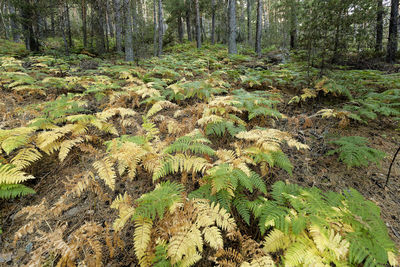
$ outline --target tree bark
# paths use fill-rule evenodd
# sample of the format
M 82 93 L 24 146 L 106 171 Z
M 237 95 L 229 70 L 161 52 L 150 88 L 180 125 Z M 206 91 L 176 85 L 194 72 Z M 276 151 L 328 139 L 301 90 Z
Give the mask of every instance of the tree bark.
M 115 29 L 116 47 L 116 51 L 119 53 L 123 52 L 122 51 L 122 25 L 121 6 L 121 0 L 114 0 L 115 16 Z
M 22 24 L 25 40 L 25 44 L 27 49 L 31 51 L 39 51 L 40 46 L 36 35 L 35 34 L 33 27 L 34 17 L 34 12 L 33 14 L 34 7 L 28 2 L 24 2 L 26 3 L 22 4 L 21 9 Z
M 86 0 L 82 0 L 81 4 L 81 8 L 82 14 L 81 13 L 82 19 L 82 24 L 83 40 L 83 44 L 84 48 L 87 48 L 87 22 L 86 17 L 87 19 L 87 13 Z
M 106 0 L 106 11 L 108 26 L 108 30 L 111 38 L 114 38 L 114 34 L 113 19 L 113 14 L 109 0 Z
M 251 0 L 247 0 L 247 32 L 247 38 L 248 44 L 251 44 L 252 40 L 251 22 L 251 8 L 252 8 L 251 4 Z
M 376 40 L 375 51 L 377 52 L 381 52 L 383 48 L 382 44 L 383 38 L 383 19 L 384 13 L 383 4 L 383 0 L 377 0 L 377 15 L 376 34 Z
M 62 8 L 62 15 L 60 18 L 60 23 L 63 40 L 64 44 L 65 50 L 66 55 L 69 55 L 69 47 L 70 47 L 68 43 L 66 31 L 66 27 L 67 23 L 66 22 L 67 11 L 67 7 L 65 4 Z
M 16 11 L 14 6 L 9 2 L 8 9 L 9 7 L 10 20 L 10 24 L 12 37 L 14 42 L 19 42 L 20 39 L 19 30 L 16 18 Z
M 182 18 L 180 14 L 177 18 L 178 28 L 178 38 L 180 43 L 184 42 L 183 41 L 183 27 Z
M 296 1 L 298 0 L 292 0 L 290 11 L 290 47 L 291 49 L 295 49 L 297 44 L 296 45 L 297 33 L 297 5 Z
M 191 8 L 190 1 L 192 0 L 186 0 L 190 2 L 189 3 L 187 7 L 186 8 L 186 25 L 187 29 L 188 41 L 192 41 L 191 27 L 190 18 L 190 12 Z
M 399 11 L 398 13 L 399 4 L 399 0 L 391 0 L 391 12 L 390 17 L 389 32 L 388 43 L 387 52 L 387 56 L 386 60 L 390 63 L 394 63 L 395 62 L 396 54 L 398 46 L 397 41 L 398 43 L 398 19 Z
M 256 52 L 258 58 L 262 57 L 261 56 L 261 44 L 262 26 L 262 0 L 257 0 L 257 16 L 256 31 L 255 53 Z
M 211 18 L 211 42 L 213 46 L 215 43 L 215 13 L 216 9 L 215 0 L 212 0 L 212 8 L 211 13 L 212 11 Z
M 125 60 L 128 61 L 132 61 L 134 60 L 133 47 L 133 39 L 132 24 L 131 9 L 130 0 L 124 0 L 125 20 Z
M 196 40 L 198 50 L 200 47 L 201 49 L 201 30 L 200 17 L 199 4 L 199 0 L 195 0 L 195 4 L 196 18 Z
M 162 4 L 162 0 L 158 0 L 158 37 L 158 56 L 160 56 L 162 55 L 163 43 L 163 15 Z
M 157 56 L 158 47 L 157 44 L 157 19 L 156 4 L 156 0 L 153 0 L 153 18 L 154 36 L 153 42 L 154 48 L 154 56 Z
M 69 6 L 67 2 L 65 3 L 66 11 L 66 22 L 68 38 L 68 43 L 69 47 L 73 47 L 73 41 L 72 41 L 71 26 L 70 17 Z
M 228 5 L 228 18 L 229 24 L 228 49 L 228 53 L 231 54 L 237 54 L 236 35 L 236 0 L 229 0 Z
M 105 51 L 105 45 L 104 24 L 104 17 L 103 15 L 104 11 L 104 7 L 101 0 L 96 0 L 94 1 L 93 10 L 95 11 L 94 24 L 93 26 L 94 28 L 95 41 L 96 51 L 98 55 L 102 55 Z

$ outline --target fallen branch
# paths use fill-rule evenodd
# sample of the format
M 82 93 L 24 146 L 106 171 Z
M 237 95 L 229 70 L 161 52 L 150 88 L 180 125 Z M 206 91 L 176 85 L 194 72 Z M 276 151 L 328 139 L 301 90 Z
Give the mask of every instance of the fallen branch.
M 385 187 L 386 187 L 389 181 L 390 174 L 391 172 L 392 166 L 400 150 L 400 145 L 396 152 L 389 167 L 389 168 L 385 184 L 384 188 Z

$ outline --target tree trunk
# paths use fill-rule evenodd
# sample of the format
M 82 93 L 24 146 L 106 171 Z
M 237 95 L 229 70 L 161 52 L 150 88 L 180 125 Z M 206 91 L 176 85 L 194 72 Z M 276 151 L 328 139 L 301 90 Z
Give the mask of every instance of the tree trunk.
M 55 21 L 54 14 L 54 10 L 51 10 L 50 18 L 51 28 L 52 36 L 55 36 Z
M 16 11 L 14 6 L 9 2 L 8 9 L 9 7 L 10 20 L 10 24 L 12 37 L 14 42 L 19 42 L 20 39 L 18 26 L 16 18 Z
M 110 4 L 109 0 L 106 0 L 106 11 L 108 26 L 108 30 L 111 38 L 114 38 L 114 34 L 113 19 L 113 13 L 111 7 L 111 2 Z
M 87 18 L 86 2 L 87 1 L 83 0 L 81 2 L 81 9 L 82 13 L 81 14 L 82 20 L 82 24 L 83 40 L 83 44 L 84 48 L 87 48 L 87 25 L 86 16 Z
M 229 26 L 228 47 L 228 53 L 231 54 L 237 54 L 236 35 L 236 0 L 229 0 L 228 15 Z
M 252 40 L 251 22 L 251 8 L 252 8 L 251 4 L 251 0 L 247 0 L 247 32 L 247 38 L 248 44 L 251 44 Z
M 163 43 L 163 15 L 162 4 L 162 0 L 158 0 L 158 37 L 158 56 L 160 56 L 162 55 Z
M 297 29 L 297 5 L 296 1 L 298 0 L 293 0 L 293 1 L 291 4 L 290 13 L 291 11 L 290 18 L 290 47 L 291 49 L 295 49 L 296 47 Z
M 190 1 L 192 0 L 186 0 L 190 2 L 189 3 L 188 7 L 186 7 L 186 23 L 187 29 L 188 41 L 192 41 L 191 27 L 190 18 L 190 12 L 191 8 Z
M 70 19 L 69 6 L 67 2 L 65 3 L 66 11 L 66 22 L 68 38 L 68 43 L 69 47 L 73 47 L 73 44 L 71 30 L 71 24 Z
M 123 52 L 122 51 L 122 25 L 121 6 L 121 0 L 114 0 L 115 16 L 115 28 L 116 46 L 116 51 L 119 53 Z
M 201 48 L 201 32 L 200 17 L 199 4 L 199 0 L 195 0 L 195 4 L 196 18 L 196 38 L 197 48 Z
M 66 25 L 67 25 L 66 21 L 66 17 L 68 12 L 67 11 L 67 7 L 65 4 L 62 9 L 62 15 L 60 18 L 60 23 L 63 40 L 64 44 L 65 50 L 66 55 L 69 55 L 69 46 L 67 38 L 66 29 Z
M 133 39 L 132 24 L 131 9 L 130 0 L 124 0 L 125 21 L 125 60 L 128 61 L 132 61 L 134 60 L 133 47 Z
M 182 18 L 180 14 L 177 18 L 178 28 L 178 38 L 180 43 L 184 42 L 183 41 L 183 27 Z
M 158 48 L 157 43 L 157 19 L 156 4 L 156 0 L 153 0 L 153 19 L 154 35 L 153 43 L 154 47 L 154 56 L 157 56 L 157 52 Z
M 383 4 L 383 0 L 377 0 L 377 16 L 376 35 L 376 40 L 375 51 L 377 52 L 381 52 L 383 48 L 382 44 L 383 38 L 383 19 L 384 13 Z
M 262 26 L 262 0 L 257 0 L 257 16 L 256 31 L 255 53 L 256 52 L 258 58 L 262 57 L 261 56 L 261 44 Z
M 27 49 L 31 51 L 39 51 L 39 43 L 36 35 L 35 34 L 33 27 L 34 14 L 33 13 L 34 8 L 28 1 L 21 6 L 21 10 L 22 24 L 25 40 L 25 44 Z
M 211 42 L 213 46 L 215 43 L 215 13 L 216 9 L 215 0 L 212 0 L 212 11 L 211 9 L 212 15 L 211 13 L 212 18 L 210 19 L 212 19 L 211 24 Z
M 9 34 L 8 23 L 6 23 L 6 17 L 8 17 L 8 15 L 3 13 L 3 10 L 6 10 L 3 5 L 6 3 L 2 3 L 2 5 L 0 5 L 0 18 L 2 25 L 4 29 L 4 35 L 5 39 L 9 39 Z
M 389 33 L 387 52 L 387 62 L 391 63 L 395 63 L 396 55 L 398 44 L 397 45 L 398 40 L 398 19 L 399 11 L 398 13 L 399 4 L 399 0 L 391 0 L 391 12 L 390 16 Z
M 102 55 L 105 51 L 105 46 L 104 25 L 104 7 L 101 0 L 95 0 L 93 4 L 93 9 L 95 12 L 94 23 L 93 28 L 94 26 L 94 30 L 96 51 L 98 55 Z

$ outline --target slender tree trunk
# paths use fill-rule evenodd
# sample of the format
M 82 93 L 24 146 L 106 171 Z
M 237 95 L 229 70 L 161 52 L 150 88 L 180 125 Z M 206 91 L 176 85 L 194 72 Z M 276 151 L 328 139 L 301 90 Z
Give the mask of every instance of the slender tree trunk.
M 5 39 L 9 39 L 9 31 L 8 26 L 6 22 L 7 13 L 6 15 L 5 13 L 4 15 L 3 10 L 6 10 L 3 8 L 4 3 L 3 2 L 1 6 L 0 4 L 0 18 L 2 25 L 4 29 L 4 35 Z
M 122 25 L 121 6 L 121 0 L 114 0 L 115 16 L 115 27 L 116 47 L 116 51 L 119 53 L 123 52 L 122 51 Z
M 252 36 L 251 23 L 251 11 L 252 7 L 251 4 L 251 0 L 247 0 L 247 38 L 248 44 L 251 44 L 252 40 Z
M 31 51 L 39 51 L 39 43 L 34 31 L 33 26 L 34 19 L 33 8 L 29 2 L 26 2 L 28 3 L 23 4 L 21 10 L 22 24 L 24 33 L 25 41 L 26 48 Z
M 297 44 L 296 45 L 297 33 L 297 5 L 296 1 L 298 0 L 293 0 L 292 4 L 291 2 L 290 15 L 290 47 L 291 49 L 295 49 Z
M 63 40 L 64 44 L 65 50 L 66 55 L 69 55 L 69 47 L 70 47 L 68 43 L 66 31 L 66 27 L 67 23 L 66 22 L 66 17 L 68 12 L 67 11 L 67 7 L 65 4 L 62 9 L 62 15 L 60 18 L 60 23 Z
M 87 23 L 86 19 L 87 17 L 86 2 L 87 1 L 83 0 L 81 2 L 81 7 L 82 15 L 81 13 L 82 20 L 82 24 L 83 40 L 83 44 L 84 48 L 87 48 Z
M 191 5 L 190 2 L 192 0 L 187 0 L 189 3 L 187 7 L 186 8 L 186 23 L 187 29 L 188 41 L 192 41 L 191 27 L 190 16 Z
M 383 4 L 383 0 L 377 0 L 377 15 L 376 34 L 376 40 L 375 51 L 377 52 L 381 52 L 383 48 L 382 44 L 383 38 L 383 19 L 384 13 Z
M 228 46 L 228 53 L 231 54 L 237 54 L 236 35 L 236 0 L 229 0 L 228 15 L 229 27 Z
M 399 6 L 399 0 L 391 0 L 391 12 L 390 16 L 389 33 L 387 52 L 387 62 L 392 63 L 394 63 L 396 58 L 396 54 L 398 46 L 397 41 L 398 43 L 398 18 L 399 14 L 398 10 Z
M 196 18 L 196 38 L 197 48 L 201 48 L 201 30 L 200 17 L 199 4 L 199 0 L 195 0 L 195 4 Z
M 67 2 L 65 3 L 66 11 L 66 23 L 68 39 L 68 45 L 71 47 L 73 47 L 73 41 L 72 41 L 71 26 L 70 17 L 69 6 Z
M 162 0 L 158 0 L 158 37 L 158 56 L 160 56 L 162 55 L 163 43 L 163 15 L 162 4 Z
M 156 0 L 153 0 L 153 20 L 154 36 L 153 42 L 154 48 L 154 56 L 157 56 L 158 49 L 157 42 L 157 19 L 156 4 Z
M 50 18 L 51 28 L 52 36 L 55 36 L 55 21 L 54 14 L 54 10 L 51 10 Z
M 211 17 L 211 42 L 214 46 L 215 42 L 215 13 L 216 9 L 215 0 L 212 0 L 212 4 Z
M 12 37 L 14 42 L 19 42 L 20 38 L 19 33 L 19 29 L 16 18 L 16 13 L 15 8 L 9 1 L 8 9 L 9 7 L 10 20 L 10 24 Z
M 262 26 L 262 0 L 257 0 L 257 17 L 256 30 L 256 34 L 255 51 L 256 53 L 259 58 L 261 57 L 261 44 Z
M 178 28 L 178 38 L 180 43 L 184 42 L 183 41 L 183 24 L 181 15 L 180 14 L 177 18 Z
M 114 34 L 113 19 L 113 14 L 110 1 L 112 0 L 106 0 L 106 9 L 108 25 L 108 30 L 111 38 L 114 38 Z
M 104 8 L 103 4 L 101 0 L 95 0 L 94 2 L 93 9 L 95 12 L 94 23 L 93 27 L 94 27 L 95 42 L 96 48 L 96 52 L 100 55 L 104 53 L 105 51 L 105 46 L 104 21 Z
M 131 9 L 130 0 L 124 0 L 125 21 L 125 60 L 128 61 L 133 61 L 134 59 L 133 46 L 133 39 L 132 22 Z

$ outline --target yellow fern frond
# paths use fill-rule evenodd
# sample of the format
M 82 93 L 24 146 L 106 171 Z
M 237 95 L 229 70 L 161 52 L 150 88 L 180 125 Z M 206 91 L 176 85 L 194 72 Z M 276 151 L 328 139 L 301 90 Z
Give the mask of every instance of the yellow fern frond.
M 24 182 L 27 180 L 36 178 L 34 176 L 27 174 L 9 164 L 1 164 L 0 162 L 0 184 L 16 184 Z
M 115 188 L 115 184 L 116 174 L 114 170 L 113 165 L 114 164 L 110 158 L 106 157 L 93 163 L 93 167 L 97 170 L 98 173 L 100 178 L 103 179 L 107 186 L 108 185 L 113 191 Z
M 66 140 L 64 141 L 60 144 L 59 159 L 62 163 L 63 162 L 69 153 L 72 148 L 78 144 L 84 142 L 84 138 L 80 137 L 70 140 Z
M 195 255 L 197 250 L 202 251 L 203 241 L 201 233 L 199 229 L 194 225 L 185 225 L 181 230 L 181 231 L 175 234 L 170 238 L 168 246 L 168 255 L 171 260 L 171 264 L 175 264 L 182 260 L 184 255 L 189 258 Z
M 20 127 L 10 130 L 0 130 L 0 140 L 1 148 L 8 154 L 9 154 L 14 150 L 28 144 L 30 137 L 31 134 L 36 131 L 36 128 L 32 127 Z
M 29 166 L 34 162 L 38 160 L 42 157 L 42 154 L 36 149 L 32 147 L 28 147 L 20 150 L 19 150 L 17 155 L 11 159 L 11 164 L 13 164 L 14 165 L 16 169 L 20 170 L 24 169 Z
M 179 262 L 179 266 L 182 267 L 189 267 L 194 265 L 199 261 L 202 259 L 202 255 L 197 252 L 193 252 L 195 253 L 188 255 L 190 256 L 186 256 Z
M 149 110 L 146 115 L 146 117 L 150 118 L 151 117 L 158 112 L 166 108 L 175 108 L 179 107 L 175 104 L 169 101 L 163 100 L 165 101 L 159 101 L 154 104 L 153 105 Z
M 208 243 L 209 243 L 210 247 L 217 250 L 223 247 L 223 239 L 220 231 L 217 227 L 213 226 L 211 227 L 207 227 L 203 229 L 204 240 Z
M 229 212 L 219 206 L 219 203 L 215 204 L 216 203 L 211 203 L 211 206 L 207 200 L 203 200 L 195 199 L 197 200 L 193 200 L 198 211 L 198 218 L 208 217 L 212 220 L 215 221 L 216 225 L 226 231 L 231 232 L 237 227 L 235 221 L 231 216 Z
M 151 261 L 150 261 L 148 256 L 146 252 L 147 249 L 151 239 L 151 231 L 153 223 L 150 219 L 148 219 L 142 218 L 144 219 L 139 219 L 135 220 L 135 224 L 134 241 L 135 254 L 137 257 L 141 266 L 150 266 Z
M 264 251 L 268 253 L 269 252 L 276 252 L 279 250 L 284 250 L 288 248 L 291 243 L 291 241 L 289 235 L 284 234 L 283 232 L 275 228 L 268 235 L 265 239 L 264 242 Z
M 135 211 L 135 208 L 133 207 L 129 207 L 123 206 L 125 207 L 120 208 L 119 213 L 119 217 L 114 221 L 113 226 L 114 231 L 118 232 L 123 229 L 123 228 L 128 220 L 131 219 Z

